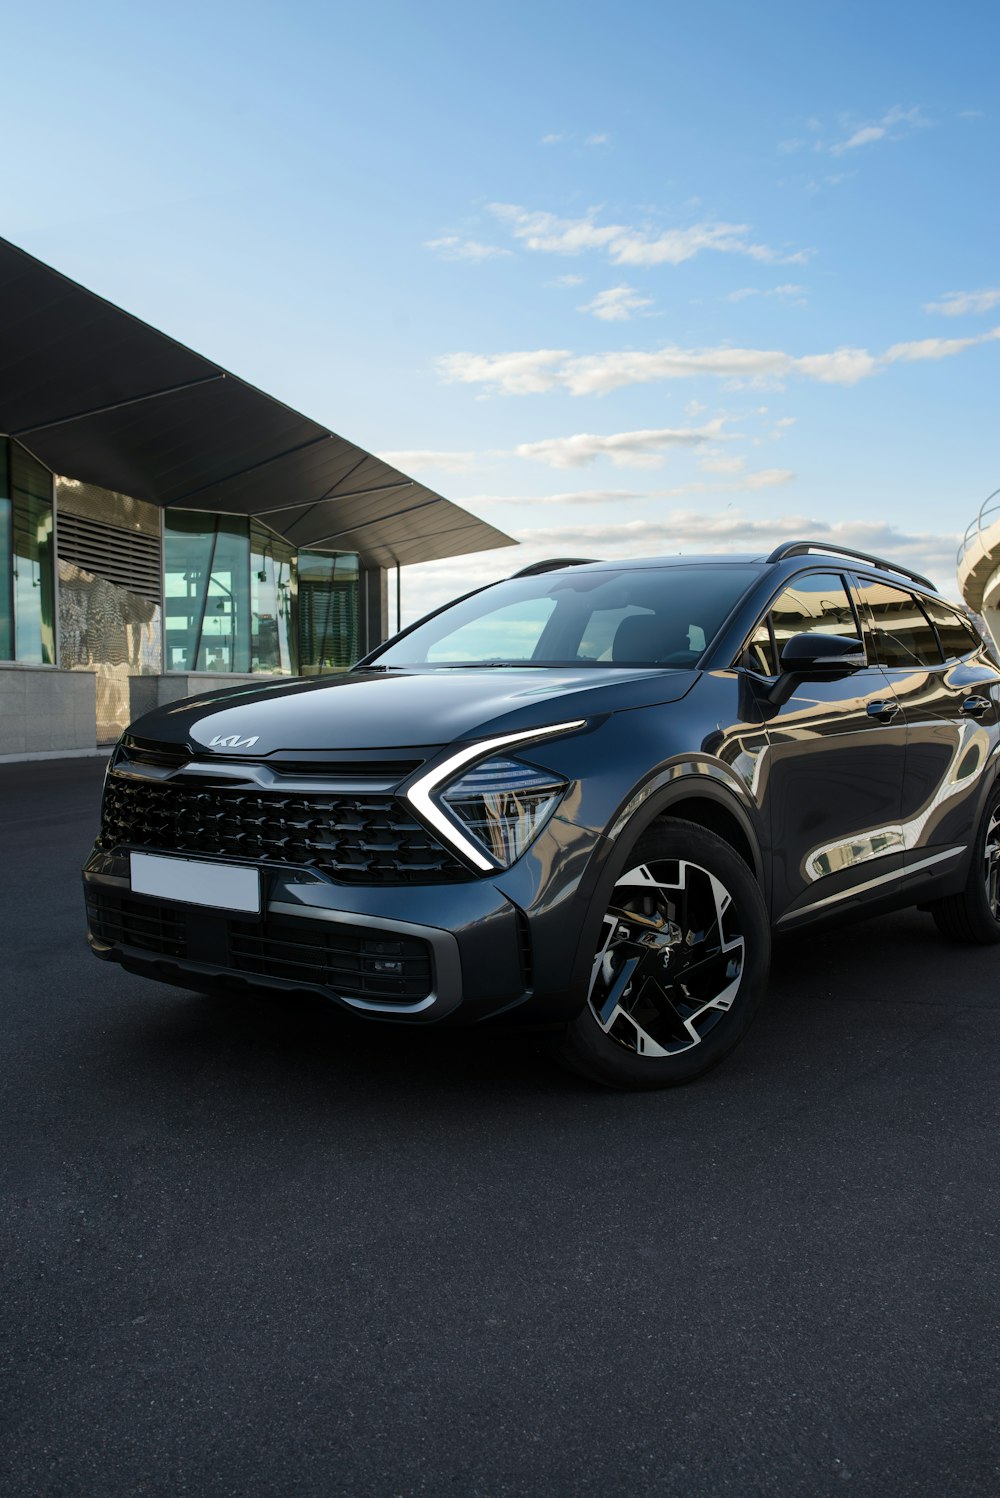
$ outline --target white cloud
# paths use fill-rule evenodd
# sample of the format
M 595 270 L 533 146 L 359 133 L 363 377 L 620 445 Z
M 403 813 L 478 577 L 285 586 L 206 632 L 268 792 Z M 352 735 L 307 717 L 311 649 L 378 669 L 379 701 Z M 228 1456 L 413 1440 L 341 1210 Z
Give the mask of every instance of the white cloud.
M 951 356 L 975 345 L 1000 339 L 1000 325 L 983 334 L 959 339 L 932 338 L 901 343 L 892 346 L 882 357 L 885 362 L 933 360 Z
M 990 288 L 969 292 L 947 292 L 941 301 L 924 304 L 923 311 L 930 313 L 952 316 L 986 312 L 1000 304 L 1000 288 Z
M 863 348 L 841 348 L 828 353 L 796 356 L 783 351 L 724 347 L 688 350 L 673 345 L 653 352 L 623 351 L 573 357 L 568 351 L 545 350 L 497 355 L 462 353 L 450 355 L 439 361 L 439 369 L 447 381 L 484 385 L 508 394 L 538 393 L 562 387 L 575 395 L 601 395 L 625 386 L 709 375 L 741 384 L 761 385 L 799 374 L 822 383 L 852 385 L 871 377 L 892 363 L 939 359 L 956 354 L 974 345 L 1000 339 L 1000 326 L 977 336 L 961 339 L 928 339 L 896 344 L 879 356 Z
M 585 283 L 585 277 L 575 274 L 567 274 L 555 278 L 553 281 L 546 284 L 558 287 L 569 288 L 579 286 Z
M 585 141 L 585 145 L 590 146 L 597 146 L 609 143 L 609 137 L 607 133 L 596 133 L 588 136 Z
M 947 534 L 907 533 L 884 521 L 851 520 L 834 524 L 798 513 L 763 519 L 729 507 L 710 515 L 700 505 L 697 509 L 675 510 L 654 519 L 638 519 L 624 522 L 537 527 L 515 530 L 522 544 L 517 548 L 477 554 L 462 559 L 461 579 L 457 578 L 453 559 L 404 568 L 403 573 L 404 618 L 411 620 L 450 600 L 459 592 L 503 578 L 531 563 L 552 556 L 587 556 L 611 559 L 645 555 L 651 556 L 683 552 L 712 554 L 743 551 L 762 556 L 778 544 L 798 535 L 879 554 L 935 576 L 946 593 L 954 593 L 954 555 L 959 537 Z
M 435 468 L 450 472 L 469 472 L 481 466 L 482 461 L 481 456 L 474 452 L 466 451 L 422 450 L 396 450 L 377 454 L 383 461 L 406 473 L 424 468 Z
M 746 457 L 713 452 L 703 457 L 699 462 L 699 466 L 704 472 L 728 475 L 734 475 L 742 473 L 746 466 Z
M 650 468 L 661 466 L 664 450 L 678 446 L 695 446 L 720 437 L 726 417 L 718 417 L 699 428 L 646 429 L 607 435 L 582 434 L 521 444 L 514 450 L 519 457 L 545 463 L 552 467 L 572 468 L 585 466 L 606 455 L 616 467 Z
M 540 393 L 554 388 L 558 382 L 556 370 L 570 358 L 569 352 L 564 350 L 539 350 L 494 355 L 482 355 L 459 353 L 445 356 L 437 362 L 445 381 L 451 382 L 487 384 L 509 394 Z
M 785 283 L 768 289 L 746 287 L 735 290 L 727 295 L 725 299 L 732 302 L 739 302 L 753 297 L 778 298 L 793 300 L 797 303 L 804 305 L 806 292 L 806 287 L 797 284 Z
M 425 242 L 425 247 L 434 251 L 442 258 L 448 260 L 462 260 L 478 262 L 496 258 L 510 256 L 512 252 L 506 248 L 486 244 L 471 239 L 463 240 L 456 236 L 447 236 Z
M 541 137 L 541 143 L 545 145 L 550 145 L 559 143 L 569 138 L 563 133 L 550 133 Z
M 772 468 L 758 471 L 745 475 L 743 482 L 748 489 L 755 490 L 769 488 L 789 482 L 796 476 L 792 470 Z
M 679 265 L 706 250 L 744 255 L 762 262 L 784 264 L 803 263 L 811 252 L 802 250 L 784 253 L 750 240 L 748 225 L 704 222 L 683 228 L 651 233 L 625 225 L 597 223 L 593 213 L 578 219 L 563 219 L 549 212 L 530 210 L 515 204 L 493 203 L 488 208 L 527 249 L 545 253 L 576 255 L 586 251 L 604 251 L 613 264 L 641 266 L 665 264 Z
M 652 304 L 652 298 L 642 296 L 632 287 L 625 284 L 599 292 L 592 302 L 582 306 L 578 310 L 592 313 L 597 317 L 606 321 L 626 321 L 630 319 L 632 312 Z
M 463 505 L 480 507 L 485 504 L 499 504 L 532 507 L 543 509 L 549 506 L 594 505 L 615 505 L 625 502 L 650 499 L 655 496 L 645 491 L 617 489 L 592 489 L 560 492 L 543 496 L 515 495 L 480 497 L 462 500 Z
M 918 107 L 905 110 L 895 105 L 878 120 L 855 127 L 847 137 L 829 147 L 830 154 L 838 155 L 887 138 L 899 139 L 915 129 L 927 126 L 929 122 L 922 116 Z

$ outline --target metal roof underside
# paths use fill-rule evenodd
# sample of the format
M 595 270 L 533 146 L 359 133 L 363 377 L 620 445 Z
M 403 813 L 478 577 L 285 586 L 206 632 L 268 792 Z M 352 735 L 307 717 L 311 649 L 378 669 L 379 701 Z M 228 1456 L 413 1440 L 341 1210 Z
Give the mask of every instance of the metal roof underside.
M 54 472 L 164 506 L 255 516 L 298 547 L 357 551 L 367 565 L 405 565 L 517 543 L 503 533 L 359 447 L 286 406 L 0 239 L 0 431 L 17 438 Z

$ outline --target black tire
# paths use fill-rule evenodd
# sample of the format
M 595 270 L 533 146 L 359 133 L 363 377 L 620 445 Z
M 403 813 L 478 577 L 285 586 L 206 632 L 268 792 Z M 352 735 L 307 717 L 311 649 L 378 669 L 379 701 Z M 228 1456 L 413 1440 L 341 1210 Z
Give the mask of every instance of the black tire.
M 712 832 L 686 821 L 667 819 L 639 837 L 610 896 L 600 927 L 588 1001 L 557 1042 L 555 1056 L 562 1065 L 605 1085 L 627 1091 L 687 1084 L 719 1063 L 742 1039 L 764 993 L 769 967 L 770 929 L 762 894 L 750 868 L 728 843 Z
M 940 931 L 953 942 L 970 945 L 987 945 L 1000 943 L 1000 788 L 996 788 L 989 798 L 978 830 L 965 888 L 958 894 L 942 898 L 931 905 L 931 914 Z

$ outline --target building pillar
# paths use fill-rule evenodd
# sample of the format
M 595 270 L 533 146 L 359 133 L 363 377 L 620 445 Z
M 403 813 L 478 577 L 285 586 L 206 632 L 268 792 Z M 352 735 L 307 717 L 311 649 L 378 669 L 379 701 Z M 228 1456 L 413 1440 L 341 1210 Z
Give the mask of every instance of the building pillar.
M 359 654 L 366 654 L 387 639 L 389 634 L 388 621 L 389 606 L 388 597 L 388 572 L 386 568 L 361 566 L 359 581 Z

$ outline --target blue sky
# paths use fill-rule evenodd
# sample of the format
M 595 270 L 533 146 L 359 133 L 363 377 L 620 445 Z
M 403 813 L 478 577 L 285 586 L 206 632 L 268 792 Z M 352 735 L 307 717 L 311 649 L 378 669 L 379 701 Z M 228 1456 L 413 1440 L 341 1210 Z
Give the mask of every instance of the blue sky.
M 618 555 L 758 547 L 790 535 L 829 535 L 921 566 L 954 594 L 954 544 L 986 494 L 999 485 L 1000 219 L 995 69 L 1000 13 L 988 4 L 571 4 L 127 5 L 4 6 L 4 235 L 80 281 L 422 479 L 524 541 L 521 553 L 490 554 L 404 572 L 404 617 L 543 554 Z

